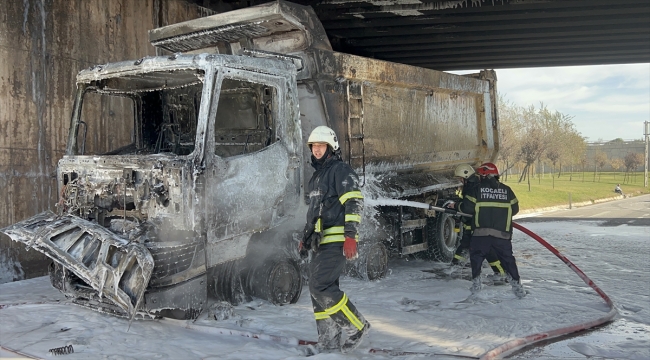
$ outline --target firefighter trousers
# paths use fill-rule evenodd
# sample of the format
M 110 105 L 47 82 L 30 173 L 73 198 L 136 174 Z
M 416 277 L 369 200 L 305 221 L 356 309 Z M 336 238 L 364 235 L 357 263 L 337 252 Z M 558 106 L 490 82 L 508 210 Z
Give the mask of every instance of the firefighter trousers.
M 469 249 L 472 236 L 472 232 L 471 229 L 464 229 L 462 233 L 463 234 L 458 248 L 456 250 L 452 264 L 457 264 L 460 262 L 466 262 L 467 260 L 462 256 L 462 252 Z M 485 257 L 487 260 L 494 273 L 498 273 L 504 275 L 504 270 L 498 257 L 496 252 L 491 248 Z
M 492 249 L 500 261 L 500 264 L 504 271 L 509 274 L 515 280 L 519 280 L 520 277 L 513 253 L 511 240 L 503 239 L 490 236 L 473 236 L 470 243 L 470 259 L 472 270 L 472 279 L 480 276 L 483 261 Z
M 320 246 L 314 253 L 310 263 L 310 269 L 309 288 L 319 336 L 319 343 L 326 345 L 338 339 L 342 330 L 346 331 L 348 335 L 355 333 L 363 328 L 366 321 L 339 286 L 339 278 L 344 269 L 346 260 L 343 254 L 343 243 L 331 243 Z

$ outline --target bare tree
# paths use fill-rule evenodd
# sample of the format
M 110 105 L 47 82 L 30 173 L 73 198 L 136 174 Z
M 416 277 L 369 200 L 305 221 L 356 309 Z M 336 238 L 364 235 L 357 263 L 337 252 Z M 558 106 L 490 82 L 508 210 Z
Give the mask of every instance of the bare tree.
M 584 182 L 585 178 L 585 168 L 587 164 L 588 160 L 586 156 L 586 153 L 583 153 L 582 157 L 580 157 L 579 162 L 581 166 L 582 170 L 582 182 Z
M 623 181 L 625 184 L 626 180 L 629 182 L 632 180 L 630 179 L 631 175 L 630 172 L 635 172 L 638 167 L 643 164 L 644 160 L 644 155 L 640 153 L 633 153 L 629 152 L 624 158 L 624 164 L 626 171 Z
M 546 164 L 544 160 L 550 161 L 552 169 L 553 187 L 555 170 L 559 164 L 561 174 L 562 163 L 577 164 L 586 147 L 585 138 L 576 130 L 572 121 L 572 116 L 549 110 L 543 103 L 537 108 L 533 105 L 526 107 L 517 106 L 500 98 L 500 141 L 499 161 L 505 163 L 504 172 L 507 180 L 507 171 L 520 163 L 523 167 L 520 172 L 518 183 L 526 180 L 530 191 L 530 177 L 536 172 L 535 163 L 540 168 Z M 539 177 L 543 170 L 538 170 Z
M 541 158 L 547 146 L 546 142 L 547 138 L 539 112 L 532 106 L 521 110 L 523 137 L 520 143 L 520 147 L 517 158 L 525 164 L 518 182 L 520 182 L 527 178 L 529 191 L 530 191 L 530 176 L 536 161 Z
M 616 180 L 616 174 L 618 171 L 620 169 L 624 167 L 624 162 L 623 160 L 619 158 L 614 158 L 616 159 L 611 159 L 610 162 L 611 167 L 614 169 L 614 180 Z
M 553 180 L 553 189 L 554 187 L 554 175 L 555 168 L 558 162 L 567 151 L 567 140 L 575 134 L 579 134 L 575 129 L 571 121 L 573 117 L 559 112 L 550 110 L 541 103 L 539 114 L 540 120 L 544 131 L 545 137 L 544 141 L 546 158 L 550 161 L 552 165 L 551 176 Z
M 558 164 L 559 162 L 558 171 L 558 179 L 562 173 L 562 165 L 568 164 L 572 167 L 577 161 L 577 155 L 580 155 L 585 149 L 586 145 L 584 137 L 575 129 L 575 125 L 568 119 L 562 123 L 562 130 L 557 137 L 557 140 L 553 146 L 558 151 L 559 155 Z
M 595 180 L 596 173 L 598 173 L 598 181 L 600 182 L 601 177 L 600 176 L 600 172 L 597 170 L 602 170 L 602 167 L 606 165 L 607 163 L 607 156 L 604 152 L 600 151 L 595 154 L 594 158 L 595 168 L 596 170 L 594 176 L 594 182 Z
M 528 179 L 529 189 L 530 191 L 530 179 L 531 167 L 535 162 L 537 158 L 537 154 L 541 151 L 543 147 L 539 138 L 535 138 L 535 134 L 540 130 L 536 129 L 531 129 L 527 132 L 530 136 L 525 137 L 524 141 L 523 141 L 521 146 L 519 155 L 523 163 L 525 164 L 518 182 Z
M 556 148 L 551 148 L 553 149 L 549 149 L 546 153 L 547 158 L 548 158 L 552 165 L 551 173 L 552 183 L 552 187 L 554 190 L 554 178 L 553 173 L 554 175 L 555 166 L 557 162 L 560 158 L 560 151 Z
M 517 153 L 521 136 L 521 124 L 517 106 L 509 102 L 500 96 L 499 99 L 499 110 L 500 118 L 499 122 L 500 128 L 500 137 L 499 160 L 504 163 L 502 170 L 502 176 L 505 176 L 504 180 L 507 181 L 509 170 L 517 164 Z
M 585 138 L 581 136 L 580 132 L 575 131 L 569 135 L 565 146 L 564 147 L 572 167 L 571 175 L 573 171 L 573 165 L 582 165 L 583 175 L 583 182 L 584 180 L 584 168 L 586 164 L 586 143 Z M 585 164 L 581 164 L 584 159 Z M 570 177 L 570 182 L 572 179 L 572 174 Z

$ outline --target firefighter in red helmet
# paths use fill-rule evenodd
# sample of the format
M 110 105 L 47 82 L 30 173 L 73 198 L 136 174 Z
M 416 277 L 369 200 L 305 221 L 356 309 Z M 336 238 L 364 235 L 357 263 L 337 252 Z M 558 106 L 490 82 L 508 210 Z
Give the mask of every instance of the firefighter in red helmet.
M 476 171 L 481 178 L 479 185 L 475 187 L 471 193 L 466 195 L 456 209 L 462 212 L 474 215 L 472 223 L 473 234 L 470 243 L 470 260 L 472 268 L 472 294 L 477 294 L 481 288 L 481 266 L 488 253 L 493 248 L 500 260 L 515 295 L 521 299 L 527 294 L 521 284 L 519 274 L 515 259 L 513 255 L 511 240 L 512 236 L 512 218 L 519 210 L 518 200 L 511 188 L 500 182 L 498 169 L 495 164 L 487 162 L 479 166 Z
M 465 253 L 469 252 L 471 238 L 472 236 L 472 227 L 471 223 L 473 219 L 468 218 L 464 218 L 460 220 L 463 228 L 461 241 L 455 253 L 451 263 L 452 267 L 450 271 L 455 271 L 455 268 L 459 267 L 463 264 L 467 264 L 470 260 L 465 257 Z M 480 178 L 473 167 L 468 164 L 459 164 L 454 171 L 454 176 L 460 179 L 463 184 L 462 190 L 458 195 L 461 200 L 479 184 Z M 489 264 L 494 274 L 487 276 L 492 282 L 505 280 L 506 276 L 499 260 L 494 250 L 490 250 L 486 257 Z

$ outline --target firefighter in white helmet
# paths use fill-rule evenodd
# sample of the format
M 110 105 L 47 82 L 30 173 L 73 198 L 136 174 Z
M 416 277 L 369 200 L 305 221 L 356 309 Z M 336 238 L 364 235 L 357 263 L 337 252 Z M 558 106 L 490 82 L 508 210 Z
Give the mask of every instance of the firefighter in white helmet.
M 319 336 L 318 347 L 321 351 L 339 350 L 345 352 L 355 349 L 369 330 L 370 325 L 339 287 L 339 278 L 345 266 L 346 259 L 351 260 L 357 257 L 358 228 L 360 223 L 363 207 L 363 197 L 358 184 L 358 177 L 352 168 L 342 161 L 338 140 L 334 131 L 326 126 L 318 126 L 311 133 L 307 142 L 312 154 L 311 159 L 315 171 L 308 184 L 309 206 L 304 237 L 300 245 L 300 251 L 312 250 L 313 254 L 310 264 L 309 287 Z
M 456 194 L 462 199 L 466 194 L 478 184 L 480 180 L 476 174 L 472 166 L 468 164 L 460 164 L 455 168 L 454 175 L 456 177 L 463 183 L 462 190 Z M 471 219 L 461 219 L 462 233 L 462 238 L 452 260 L 452 266 L 456 266 L 462 263 L 468 263 L 470 259 L 465 257 L 463 253 L 469 253 L 469 243 L 471 239 Z

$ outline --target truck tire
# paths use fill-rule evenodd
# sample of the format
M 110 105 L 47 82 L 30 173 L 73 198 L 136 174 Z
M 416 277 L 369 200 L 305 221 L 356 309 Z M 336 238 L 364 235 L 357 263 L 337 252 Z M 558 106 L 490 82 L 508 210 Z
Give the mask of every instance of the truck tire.
M 429 257 L 434 260 L 442 262 L 449 262 L 452 260 L 460 239 L 455 231 L 455 221 L 453 217 L 445 213 L 438 213 L 436 217 L 427 219 L 427 236 Z
M 287 257 L 275 256 L 266 259 L 266 260 L 249 268 L 246 275 L 247 279 L 247 287 L 251 295 L 260 298 L 267 300 L 276 305 L 292 304 L 297 302 L 301 295 L 303 282 L 299 265 L 295 260 Z
M 388 252 L 384 244 L 380 242 L 362 242 L 359 246 L 358 252 L 359 256 L 357 259 L 346 264 L 346 274 L 368 281 L 378 280 L 386 276 L 388 269 Z
M 210 274 L 211 294 L 219 301 L 224 301 L 236 306 L 242 303 L 253 300 L 246 293 L 243 286 L 241 272 L 240 268 L 241 262 L 240 260 L 233 260 L 218 265 L 210 269 Z

